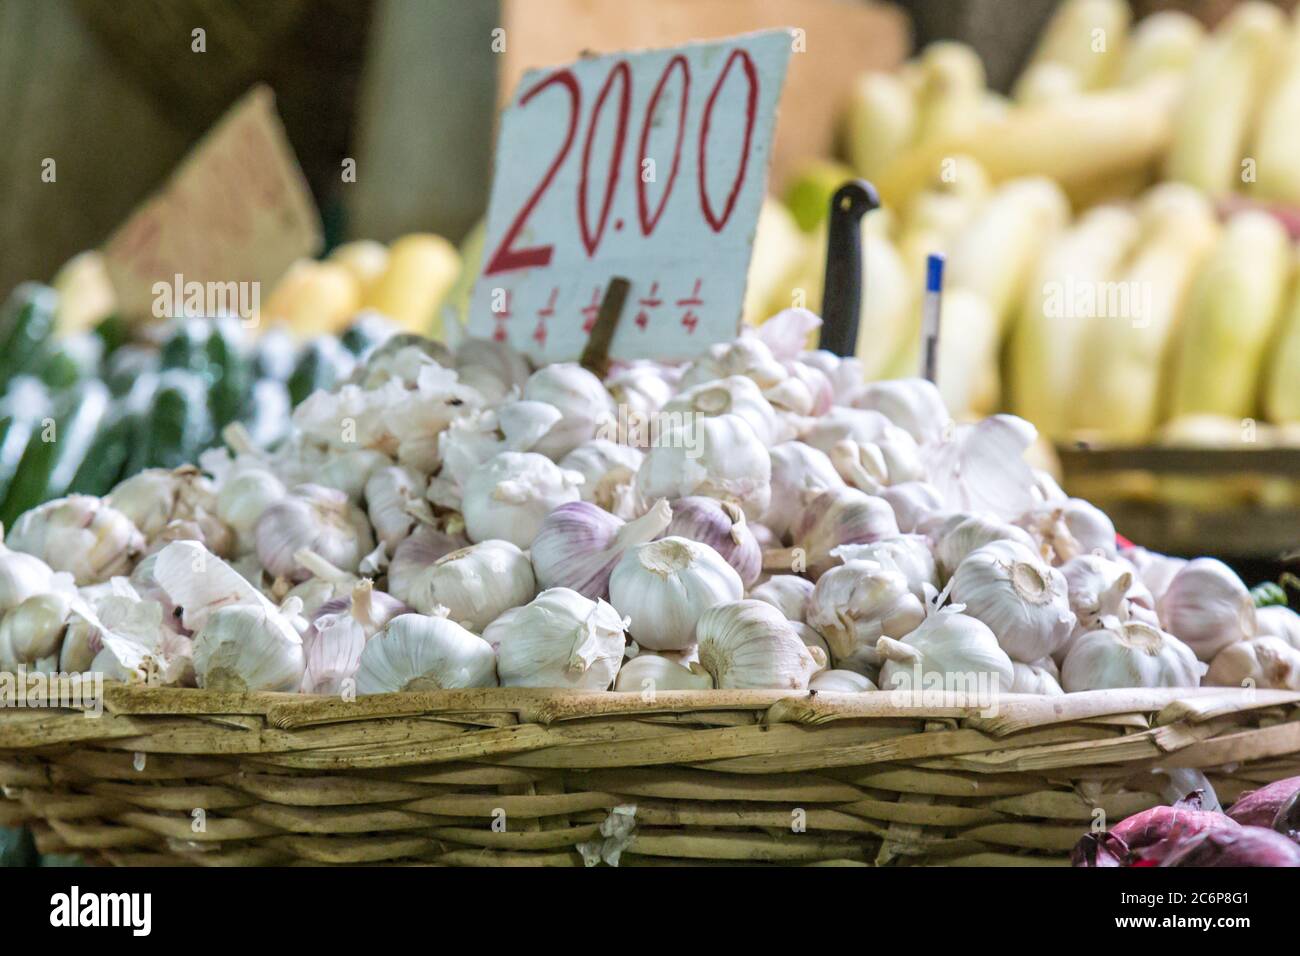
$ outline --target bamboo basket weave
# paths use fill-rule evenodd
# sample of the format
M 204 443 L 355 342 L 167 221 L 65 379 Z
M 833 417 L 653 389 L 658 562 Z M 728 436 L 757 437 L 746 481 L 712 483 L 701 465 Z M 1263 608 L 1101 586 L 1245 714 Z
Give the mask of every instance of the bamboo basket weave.
M 94 863 L 159 865 L 416 864 L 507 866 L 726 864 L 1062 865 L 1076 840 L 1098 819 L 1105 825 L 1158 803 L 1168 778 L 1154 771 L 1194 767 L 1206 773 L 1224 804 L 1243 791 L 1300 772 L 1300 693 L 1205 689 L 1112 690 L 1053 697 L 1003 695 L 995 714 L 960 706 L 900 706 L 894 695 L 750 691 L 663 692 L 656 695 L 494 689 L 381 695 L 356 700 L 105 685 L 101 717 L 60 709 L 0 708 L 0 824 L 30 823 L 42 852 L 81 853 Z

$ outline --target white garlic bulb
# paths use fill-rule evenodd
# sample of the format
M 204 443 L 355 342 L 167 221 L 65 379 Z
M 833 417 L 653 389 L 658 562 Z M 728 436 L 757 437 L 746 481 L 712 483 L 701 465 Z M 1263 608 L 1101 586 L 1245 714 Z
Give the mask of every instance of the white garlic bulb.
M 556 508 L 546 517 L 530 549 L 532 564 L 539 584 L 542 588 L 567 587 L 591 599 L 608 598 L 610 574 L 629 549 L 655 539 L 669 528 L 673 513 L 667 501 L 660 500 L 642 516 L 626 523 L 595 505 L 584 501 L 566 503 Z
M 629 445 L 619 444 L 604 438 L 595 438 L 574 449 L 560 461 L 560 468 L 582 473 L 584 480 L 579 490 L 581 498 L 625 520 L 635 517 L 638 512 L 635 478 L 644 458 L 643 452 Z
M 1066 580 L 1069 591 L 1070 605 L 1076 616 L 1079 630 L 1084 631 L 1095 629 L 1103 617 L 1113 616 L 1125 621 L 1133 617 L 1136 609 L 1154 610 L 1154 601 L 1147 589 L 1137 578 L 1130 566 L 1124 562 L 1090 554 L 1077 556 L 1061 566 L 1060 570 Z
M 696 662 L 684 665 L 654 653 L 648 652 L 639 654 L 620 668 L 613 690 L 620 692 L 652 693 L 656 691 L 696 690 L 713 689 L 713 678 Z
M 904 575 L 912 592 L 920 599 L 925 599 L 927 586 L 938 588 L 938 579 L 936 563 L 928 542 L 924 535 L 902 534 L 894 537 L 883 538 L 872 543 L 842 545 L 832 550 L 832 555 L 844 561 L 859 560 L 873 561 L 887 568 L 898 571 Z
M 959 513 L 952 516 L 934 531 L 935 549 L 940 571 L 946 580 L 968 555 L 979 548 L 996 541 L 1009 540 L 1037 553 L 1037 546 L 1027 532 L 1020 528 L 983 515 L 966 515 Z
M 369 476 L 364 487 L 366 511 L 377 538 L 390 549 L 394 549 L 410 534 L 419 514 L 428 515 L 429 511 L 425 498 L 428 483 L 422 475 L 410 468 L 399 466 L 391 466 L 378 469 Z
M 797 635 L 814 656 L 818 664 L 817 674 L 832 667 L 832 656 L 830 648 L 824 637 L 816 630 L 808 624 L 792 620 L 790 622 Z
M 462 508 L 467 534 L 475 542 L 496 539 L 508 541 L 523 549 L 530 546 L 547 514 L 556 507 L 566 502 L 579 500 L 578 488 L 583 480 L 579 473 L 561 469 L 548 458 L 536 453 L 501 452 L 473 470 L 464 489 Z
M 473 631 L 480 631 L 506 610 L 526 604 L 536 593 L 536 581 L 528 556 L 509 541 L 487 540 L 442 556 L 423 569 L 422 573 L 407 578 L 398 597 L 423 614 L 433 614 L 439 606 L 445 607 L 449 619 Z
M 1233 643 L 1222 649 L 1214 658 L 1205 677 L 1206 685 L 1230 687 L 1253 687 L 1275 689 L 1300 690 L 1300 652 L 1281 638 L 1264 636 Z
M 675 384 L 680 376 L 680 368 L 644 360 L 632 362 L 612 373 L 606 380 L 605 384 L 619 411 L 619 430 L 616 441 L 640 448 L 651 442 L 651 419 L 672 396 Z
M 1187 563 L 1186 559 L 1167 556 L 1137 546 L 1124 551 L 1124 557 L 1134 568 L 1141 582 L 1157 601 L 1164 594 L 1174 577 Z
M 864 444 L 878 442 L 882 440 L 896 440 L 901 443 L 914 442 L 903 430 L 893 425 L 882 413 L 836 405 L 826 414 L 809 422 L 800 436 L 800 440 L 828 455 L 837 444 L 845 440 Z
M 6 612 L 0 623 L 0 670 L 8 665 L 23 664 L 30 665 L 59 654 L 65 626 L 76 595 L 70 575 L 62 574 L 63 580 L 49 592 L 33 595 Z
M 302 688 L 305 693 L 335 694 L 341 691 L 346 680 L 354 677 L 359 666 L 360 656 L 367 641 L 377 633 L 393 618 L 411 611 L 403 603 L 382 592 L 375 591 L 370 579 L 361 579 L 355 584 L 348 598 L 327 602 L 311 615 L 311 624 L 303 635 L 304 652 L 306 664 Z
M 30 597 L 48 591 L 55 572 L 44 561 L 33 555 L 10 549 L 0 536 L 0 614 L 8 611 Z
M 774 575 L 764 582 L 754 587 L 747 596 L 753 599 L 765 601 L 778 609 L 789 620 L 801 623 L 806 622 L 807 608 L 815 587 L 814 583 L 804 578 L 793 575 Z
M 362 559 L 373 549 L 374 543 L 369 524 L 361 509 L 350 503 L 344 491 L 313 484 L 304 484 L 296 487 L 286 496 L 266 509 L 258 519 L 255 530 L 256 553 L 263 566 L 271 575 L 297 581 L 306 580 L 312 573 L 297 561 L 295 554 L 306 547 L 336 567 L 349 572 L 356 572 Z
M 925 481 L 908 481 L 884 487 L 879 494 L 893 508 L 897 524 L 903 533 L 913 533 L 927 516 L 943 509 L 943 500 L 934 486 Z
M 1191 648 L 1200 660 L 1208 662 L 1230 643 L 1255 637 L 1257 629 L 1256 614 L 1252 597 L 1241 579 L 1224 563 L 1215 559 L 1202 557 L 1190 561 L 1177 572 L 1158 604 L 1157 609 L 1161 626 Z
M 736 570 L 745 586 L 751 586 L 758 578 L 762 570 L 762 551 L 739 506 L 733 503 L 702 496 L 690 496 L 673 503 L 671 522 L 664 533 L 669 536 L 684 537 L 710 546 Z
M 735 414 L 746 421 L 763 444 L 768 447 L 777 443 L 778 438 L 787 438 L 772 406 L 754 381 L 744 376 L 736 375 L 706 382 L 687 388 L 679 393 L 662 407 L 661 414 L 667 417 L 675 416 L 685 421 L 702 416 L 717 416 L 727 414 Z
M 790 441 L 778 445 L 770 450 L 771 472 L 771 503 L 761 519 L 779 537 L 785 537 L 789 533 L 804 509 L 820 493 L 832 488 L 843 487 L 844 482 L 825 453 L 800 441 Z
M 657 650 L 684 649 L 694 642 L 697 622 L 707 610 L 717 605 L 740 600 L 744 587 L 739 575 L 716 551 L 704 544 L 677 537 L 667 537 L 634 548 L 627 552 L 612 571 L 609 587 L 611 600 L 619 613 L 629 618 L 631 635 L 641 647 Z
M 788 567 L 804 571 L 815 580 L 840 562 L 833 552 L 842 545 L 865 544 L 898 536 L 899 532 L 892 510 L 883 499 L 866 494 L 854 488 L 842 487 L 826 491 L 810 503 L 793 529 L 795 547 L 786 553 L 764 555 L 764 566 L 770 569 Z
M 637 476 L 637 489 L 645 500 L 703 495 L 738 503 L 750 520 L 758 520 L 768 508 L 771 500 L 771 463 L 767 449 L 748 423 L 737 415 L 726 414 L 715 417 L 694 418 L 679 426 L 666 428 L 659 436 L 658 443 L 649 448 Z
M 878 411 L 886 416 L 891 422 L 907 431 L 918 444 L 934 444 L 942 441 L 952 420 L 938 388 L 929 380 L 918 378 L 907 378 L 872 382 L 862 386 L 847 398 L 847 403 L 856 408 Z
M 1070 637 L 1076 622 L 1074 613 L 1070 610 L 1067 583 L 1061 572 L 1040 561 L 1032 551 L 1013 541 L 997 541 L 979 548 L 966 557 L 957 568 L 950 582 L 951 601 L 965 606 L 965 613 L 982 621 L 996 634 L 1000 645 L 1012 659 L 1027 663 L 1049 656 Z
M 527 359 L 508 344 L 480 338 L 466 338 L 457 345 L 454 358 L 454 366 L 462 383 L 477 390 L 489 401 L 499 401 L 516 388 L 522 389 L 530 374 Z
M 419 603 L 429 603 L 417 600 L 416 593 L 426 590 L 428 571 L 435 562 L 446 555 L 467 547 L 470 543 L 461 535 L 448 534 L 428 525 L 420 525 L 396 549 L 387 567 L 387 579 L 388 589 L 391 594 L 413 608 L 419 609 Z
M 946 692 L 962 692 L 983 697 L 1009 690 L 1014 680 L 1014 670 L 1011 660 L 999 645 L 996 636 L 982 621 L 958 612 L 955 605 L 930 614 L 923 623 L 899 641 L 883 635 L 876 644 L 877 651 L 884 660 L 878 683 L 882 689 L 907 691 L 913 693 L 940 689 Z
M 1267 606 L 1256 609 L 1257 629 L 1260 636 L 1272 636 L 1281 638 L 1286 641 L 1293 647 L 1300 650 L 1300 614 L 1285 606 Z
M 873 648 L 881 635 L 900 639 L 921 625 L 925 618 L 924 604 L 911 591 L 906 577 L 899 571 L 884 567 L 877 562 L 850 560 L 825 572 L 818 580 L 808 605 L 807 623 L 825 638 L 836 663 L 851 657 L 861 648 Z
M 105 498 L 105 503 L 123 513 L 152 545 L 180 523 L 193 530 L 186 536 L 203 541 L 214 553 L 225 554 L 233 543 L 233 533 L 218 516 L 216 490 L 212 482 L 191 464 L 170 470 L 159 468 L 147 469 L 123 480 Z
M 1102 628 L 1083 634 L 1074 639 L 1061 667 L 1061 685 L 1066 692 L 1128 687 L 1197 687 L 1206 666 L 1198 662 L 1191 648 L 1174 636 L 1142 622 L 1133 621 L 1123 622 L 1108 617 Z
M 626 624 L 612 606 L 602 600 L 592 601 L 567 588 L 554 588 L 542 592 L 530 604 L 506 612 L 484 630 L 483 639 L 496 648 L 498 672 L 503 686 L 605 690 L 611 686 L 624 655 Z
M 1053 660 L 1049 657 L 1030 663 L 1024 663 L 1013 660 L 1013 681 L 1007 692 L 1052 696 L 1058 696 L 1064 693 L 1059 682 L 1059 672 Z
M 810 690 L 821 692 L 848 693 L 860 693 L 877 690 L 876 685 L 868 678 L 854 671 L 834 669 L 827 669 L 819 672 L 812 677 L 808 686 Z
M 752 334 L 743 334 L 737 339 L 730 342 L 717 343 L 709 347 L 706 354 L 688 365 L 681 378 L 680 385 L 684 388 L 733 375 L 743 375 L 751 379 L 761 388 L 768 388 L 787 377 L 786 371 L 773 355 L 769 346 L 757 336 Z
M 1082 554 L 1097 554 L 1110 558 L 1117 557 L 1116 533 L 1110 518 L 1090 503 L 1082 499 L 1073 498 L 1063 501 L 1047 502 L 1033 509 L 1017 520 L 1017 524 L 1029 530 L 1039 543 L 1044 554 L 1056 566 Z
M 576 363 L 558 363 L 541 367 L 528 378 L 523 390 L 523 399 L 544 402 L 554 406 L 561 412 L 562 417 L 534 447 L 535 451 L 556 461 L 614 424 L 616 417 L 613 400 L 597 377 Z
M 745 600 L 713 607 L 700 617 L 696 631 L 701 666 L 713 677 L 715 685 L 721 689 L 805 689 L 812 675 L 825 666 L 816 651 L 807 647 L 795 632 L 793 626 L 772 606 L 761 601 Z
M 381 632 L 367 642 L 361 652 L 356 676 L 357 692 L 363 694 L 497 686 L 496 659 L 487 641 L 444 617 L 404 613 L 390 620 Z
M 16 522 L 6 541 L 9 547 L 41 558 L 52 570 L 70 572 L 79 586 L 101 582 L 113 576 L 128 573 L 135 559 L 144 549 L 144 537 L 125 515 L 95 497 L 76 494 L 46 502 L 24 513 Z
M 236 604 L 218 607 L 210 612 L 193 642 L 193 663 L 198 686 L 212 690 L 235 691 L 296 691 L 300 688 L 305 668 L 304 650 L 300 636 L 288 620 L 299 611 L 296 600 L 281 610 L 250 604 Z
M 251 551 L 255 546 L 255 525 L 267 508 L 284 498 L 288 492 L 285 486 L 271 471 L 261 468 L 250 468 L 237 471 L 223 482 L 217 495 L 216 509 L 218 517 L 235 532 L 235 552 L 242 554 Z

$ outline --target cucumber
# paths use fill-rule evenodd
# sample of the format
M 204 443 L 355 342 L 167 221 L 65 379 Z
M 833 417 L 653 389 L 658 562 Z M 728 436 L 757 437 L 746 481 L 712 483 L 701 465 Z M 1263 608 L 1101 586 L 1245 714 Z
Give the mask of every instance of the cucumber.
M 44 385 L 31 376 L 20 376 L 13 381 L 8 392 L 0 402 L 0 502 L 2 502 L 12 484 L 21 460 L 31 437 L 49 411 L 49 395 Z
M 363 358 L 371 351 L 381 345 L 397 331 L 392 323 L 381 314 L 376 312 L 364 312 L 340 335 L 340 342 L 346 349 L 359 358 Z
M 208 396 L 208 401 L 214 429 L 219 433 L 224 426 L 237 419 L 245 405 L 251 384 L 251 369 L 243 354 L 242 332 L 237 319 L 223 317 L 213 320 L 206 346 L 209 373 L 211 380 Z
M 304 347 L 293 373 L 287 382 L 291 403 L 295 407 L 309 395 L 319 389 L 329 390 L 346 380 L 355 364 L 355 358 L 332 336 L 320 336 L 309 341 Z
M 93 333 L 86 333 L 67 338 L 53 346 L 45 355 L 41 362 L 38 375 L 51 389 L 67 389 L 78 382 L 97 376 L 104 347 L 103 340 Z
M 164 342 L 159 353 L 161 369 L 179 369 L 205 375 L 209 373 L 209 361 L 206 348 L 210 333 L 211 324 L 209 319 L 193 316 L 176 319 L 174 331 Z
M 117 314 L 112 314 L 102 320 L 94 327 L 93 332 L 103 343 L 105 358 L 122 346 L 128 344 L 131 340 L 131 331 L 130 324 Z
M 281 329 L 272 329 L 261 336 L 255 347 L 253 362 L 253 374 L 255 378 L 269 378 L 284 382 L 292 375 L 297 361 L 297 347 L 292 337 Z
M 259 379 L 254 383 L 242 416 L 242 420 L 254 444 L 262 449 L 269 449 L 281 440 L 288 432 L 292 410 L 287 386 L 282 382 L 271 379 Z
M 174 468 L 196 461 L 199 453 L 210 445 L 214 433 L 207 400 L 208 385 L 203 376 L 183 369 L 167 369 L 160 374 L 158 384 L 144 428 L 143 440 L 133 454 L 129 475 L 149 467 Z
M 115 396 L 124 396 L 131 392 L 135 385 L 142 377 L 154 375 L 160 369 L 160 359 L 157 351 L 144 346 L 129 344 L 121 347 L 114 351 L 105 364 L 104 380 Z
M 44 418 L 30 438 L 20 462 L 13 482 L 0 508 L 0 521 L 9 526 L 23 513 L 45 501 L 63 496 L 90 448 L 111 401 L 107 386 L 97 380 L 91 380 L 59 396 L 53 416 Z
M 0 391 L 5 390 L 12 378 L 28 372 L 47 343 L 53 331 L 58 300 L 58 294 L 49 287 L 38 283 L 26 282 L 17 287 L 6 302 L 0 317 Z
M 158 386 L 158 375 L 149 373 L 138 378 L 128 394 L 116 400 L 102 423 L 91 447 L 69 486 L 69 492 L 89 494 L 99 496 L 106 494 L 126 475 L 128 460 L 132 457 L 133 449 L 143 447 L 147 421 L 152 397 Z

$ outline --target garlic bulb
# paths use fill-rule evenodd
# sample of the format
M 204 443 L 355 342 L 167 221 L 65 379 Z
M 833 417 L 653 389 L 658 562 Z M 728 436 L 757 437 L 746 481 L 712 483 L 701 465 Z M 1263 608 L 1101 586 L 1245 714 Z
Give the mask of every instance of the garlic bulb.
M 55 589 L 45 593 L 33 595 L 5 613 L 0 623 L 0 668 L 16 664 L 32 665 L 43 659 L 58 656 L 66 622 L 76 596 L 69 574 L 58 575 L 64 579 Z
M 427 483 L 422 475 L 409 468 L 398 466 L 391 466 L 376 470 L 367 479 L 364 489 L 367 515 L 377 538 L 390 549 L 395 549 L 410 533 L 416 521 L 416 514 L 430 515 L 425 499 Z
M 397 547 L 389 563 L 387 571 L 387 581 L 389 593 L 410 606 L 419 609 L 419 603 L 415 596 L 416 592 L 426 590 L 426 579 L 429 568 L 439 559 L 450 553 L 467 547 L 470 543 L 461 535 L 446 534 L 429 525 L 420 525 Z
M 530 374 L 527 359 L 506 343 L 501 343 L 490 339 L 466 338 L 455 348 L 454 365 L 461 382 L 477 390 L 489 401 L 499 401 L 516 388 L 522 389 Z
M 696 661 L 686 666 L 654 653 L 647 652 L 638 655 L 620 668 L 613 690 L 620 692 L 644 692 L 687 690 L 707 690 L 713 688 L 713 678 Z
M 825 572 L 818 580 L 808 605 L 807 623 L 824 637 L 837 664 L 843 659 L 851 657 L 860 649 L 874 647 L 881 635 L 900 639 L 922 624 L 926 612 L 921 601 L 911 591 L 906 577 L 899 571 L 884 567 L 877 562 L 850 560 Z
M 680 385 L 685 388 L 734 375 L 742 375 L 751 379 L 761 388 L 767 388 L 783 380 L 787 374 L 781 364 L 774 357 L 768 345 L 754 334 L 743 334 L 732 342 L 717 343 L 709 347 L 705 355 L 688 365 L 681 378 Z
M 235 552 L 242 554 L 255 549 L 255 525 L 267 508 L 283 499 L 287 493 L 285 485 L 271 472 L 262 468 L 251 468 L 236 472 L 223 482 L 217 495 L 216 511 L 218 517 L 232 529 L 235 535 Z
M 528 605 L 507 611 L 484 630 L 484 640 L 496 647 L 498 672 L 503 686 L 607 690 L 613 682 L 624 654 L 626 624 L 611 605 L 603 601 L 592 601 L 567 588 L 554 588 L 542 592 Z
M 860 693 L 877 690 L 876 685 L 868 678 L 853 671 L 833 669 L 820 671 L 812 677 L 808 685 L 810 690 L 820 692 L 849 693 Z
M 899 641 L 886 636 L 880 638 L 875 648 L 884 660 L 878 685 L 885 690 L 963 692 L 983 697 L 1009 690 L 1015 677 L 1011 660 L 999 645 L 994 633 L 982 621 L 958 612 L 955 606 L 931 613 L 922 624 Z
M 776 446 L 770 450 L 771 472 L 771 502 L 762 519 L 779 537 L 786 537 L 809 503 L 823 491 L 844 486 L 844 482 L 825 453 L 800 441 L 789 441 Z
M 741 600 L 744 586 L 737 572 L 715 551 L 707 545 L 679 537 L 667 537 L 630 549 L 613 569 L 609 586 L 611 600 L 619 613 L 630 618 L 630 633 L 640 646 L 654 650 L 684 649 L 694 642 L 697 622 L 707 610 L 721 604 Z
M 862 361 L 854 356 L 840 357 L 829 351 L 819 349 L 800 353 L 799 360 L 826 375 L 833 388 L 835 401 L 840 402 L 846 401 L 862 384 L 868 377 Z
M 1067 583 L 1070 605 L 1076 616 L 1080 631 L 1092 630 L 1099 626 L 1102 617 L 1111 616 L 1124 620 L 1130 619 L 1134 605 L 1154 609 L 1154 603 L 1149 593 L 1125 563 L 1089 554 L 1075 557 L 1061 566 L 1060 570 Z
M 1050 657 L 1031 663 L 1024 663 L 1013 660 L 1013 681 L 1007 692 L 1054 696 L 1058 696 L 1064 693 L 1059 683 L 1059 673 L 1054 662 Z
M 494 539 L 508 541 L 523 549 L 530 546 L 547 514 L 556 507 L 566 502 L 579 500 L 578 488 L 583 481 L 580 473 L 563 470 L 541 454 L 533 453 L 501 452 L 473 470 L 466 484 L 462 505 L 467 534 L 474 543 Z
M 852 544 L 840 546 L 832 550 L 832 555 L 844 561 L 859 560 L 873 561 L 886 568 L 898 571 L 904 575 L 913 594 L 920 599 L 925 599 L 927 586 L 937 588 L 939 582 L 935 560 L 925 536 L 910 534 L 903 534 L 894 537 L 884 538 L 868 544 Z
M 302 548 L 309 549 L 336 567 L 349 572 L 357 572 L 361 559 L 375 547 L 369 524 L 362 509 L 350 504 L 344 491 L 313 484 L 304 484 L 296 487 L 282 499 L 266 509 L 258 520 L 255 529 L 256 553 L 266 571 L 272 575 L 296 581 L 305 580 L 312 573 L 297 561 L 295 555 Z
M 442 616 L 403 614 L 391 619 L 381 632 L 367 642 L 361 652 L 356 676 L 357 692 L 363 694 L 497 686 L 496 661 L 492 649 L 485 640 Z
M 1055 501 L 1038 506 L 1020 518 L 1016 523 L 1028 530 L 1041 544 L 1043 552 L 1055 565 L 1059 565 L 1081 554 L 1097 554 L 1110 558 L 1117 557 L 1115 528 L 1107 515 L 1083 499 L 1072 498 L 1063 502 Z
M 1164 594 L 1174 577 L 1187 563 L 1186 559 L 1167 556 L 1141 548 L 1135 547 L 1126 550 L 1124 556 L 1134 568 L 1141 582 L 1157 601 Z
M 943 506 L 942 498 L 932 484 L 922 481 L 909 481 L 882 488 L 879 495 L 893 508 L 897 524 L 903 533 L 911 533 L 918 530 L 918 525 L 927 516 L 941 510 Z
M 1300 652 L 1281 638 L 1266 636 L 1229 644 L 1215 656 L 1205 677 L 1206 685 L 1232 687 L 1253 687 L 1277 689 L 1300 690 Z
M 738 503 L 748 519 L 758 520 L 768 508 L 771 500 L 771 463 L 767 449 L 745 420 L 736 415 L 726 414 L 714 417 L 696 418 L 678 426 L 668 428 L 658 436 L 658 442 L 650 447 L 637 474 L 637 489 L 645 500 L 703 495 Z
M 602 438 L 596 438 L 577 447 L 561 460 L 559 467 L 583 474 L 584 480 L 579 490 L 582 500 L 592 503 L 624 520 L 635 517 L 638 512 L 635 478 L 645 456 L 639 449 Z
M 1206 666 L 1198 662 L 1191 648 L 1174 636 L 1149 625 L 1137 621 L 1122 622 L 1108 617 L 1101 628 L 1081 635 L 1073 641 L 1061 667 L 1061 685 L 1066 692 L 1125 687 L 1197 687 Z
M 127 574 L 135 559 L 144 549 L 144 537 L 125 515 L 94 497 L 76 494 L 46 502 L 24 513 L 16 522 L 6 541 L 9 547 L 41 558 L 52 570 L 70 572 L 79 586 L 101 582 L 113 576 Z
M 480 631 L 506 610 L 526 603 L 536 594 L 536 583 L 532 566 L 527 555 L 509 541 L 487 540 L 442 556 L 416 574 L 405 577 L 398 597 L 423 614 L 433 614 L 439 606 L 445 607 L 449 619 L 473 631 Z
M 618 441 L 638 448 L 648 445 L 651 440 L 652 418 L 672 396 L 680 371 L 675 367 L 647 361 L 637 361 L 619 369 L 608 377 L 605 384 L 619 411 L 619 426 Z
M 298 612 L 297 602 L 292 600 L 282 611 L 252 604 L 236 604 L 218 607 L 209 614 L 193 642 L 193 663 L 198 686 L 208 689 L 226 691 L 297 691 L 301 685 L 305 668 L 304 652 L 301 637 L 288 620 Z
M 985 513 L 1004 521 L 1014 520 L 1041 503 L 1035 475 L 1023 456 L 1037 439 L 1037 432 L 1032 424 L 1015 416 L 999 414 L 970 425 L 957 426 L 948 439 L 925 447 L 924 461 L 929 481 L 943 498 L 948 510 Z
M 715 686 L 721 689 L 805 689 L 812 675 L 824 665 L 817 652 L 808 648 L 795 632 L 793 626 L 772 606 L 761 601 L 744 600 L 712 607 L 700 617 L 697 628 L 700 665 L 713 677 Z
M 951 421 L 948 411 L 937 387 L 930 381 L 918 378 L 877 381 L 864 385 L 847 397 L 848 404 L 856 408 L 878 411 L 883 414 L 894 424 L 904 429 L 920 444 L 942 442 Z
M 746 588 L 758 579 L 762 569 L 762 552 L 754 535 L 747 525 L 743 511 L 733 503 L 702 496 L 690 496 L 673 503 L 671 522 L 664 533 L 670 536 L 679 536 L 708 545 L 724 558 L 737 572 Z
M 541 441 L 534 446 L 537 452 L 555 460 L 562 458 L 578 446 L 595 437 L 602 430 L 611 427 L 617 418 L 613 401 L 598 378 L 577 363 L 558 363 L 541 367 L 528 379 L 523 389 L 523 398 L 532 401 L 546 402 L 560 410 L 562 417 Z
M 3 529 L 0 527 L 0 615 L 33 596 L 49 591 L 54 572 L 42 559 L 20 551 L 11 550 L 3 540 Z
M 687 421 L 704 416 L 717 416 L 733 413 L 746 421 L 763 444 L 769 447 L 793 436 L 785 433 L 771 404 L 753 380 L 741 375 L 735 375 L 688 387 L 662 406 L 661 414 L 666 417 L 674 417 Z
M 662 498 L 645 515 L 626 523 L 593 504 L 581 501 L 567 503 L 556 508 L 546 517 L 530 549 L 532 565 L 541 588 L 567 587 L 591 599 L 608 598 L 610 574 L 629 548 L 654 540 L 669 528 L 674 512 Z
M 922 480 L 926 477 L 915 443 L 905 432 L 873 442 L 858 442 L 846 438 L 833 444 L 827 452 L 830 460 L 845 483 L 869 494 L 878 494 L 887 486 Z
M 977 549 L 964 559 L 953 575 L 950 584 L 950 596 L 953 603 L 965 605 L 965 613 L 985 623 L 997 636 L 1000 645 L 1013 659 L 1028 663 L 1050 655 L 1069 638 L 1077 620 L 1070 609 L 1067 583 L 1061 572 L 1040 561 L 1032 551 L 1012 541 L 997 541 Z
M 761 584 L 754 587 L 747 596 L 753 599 L 765 601 L 778 609 L 789 620 L 802 623 L 806 621 L 808 605 L 815 588 L 814 583 L 804 578 L 793 575 L 774 575 Z
M 773 570 L 785 567 L 800 570 L 796 562 L 802 562 L 807 574 L 814 579 L 839 563 L 832 552 L 841 545 L 866 544 L 885 538 L 896 537 L 899 533 L 891 507 L 880 498 L 868 495 L 856 489 L 844 487 L 829 490 L 820 495 L 809 504 L 793 530 L 795 547 L 784 553 L 764 555 L 764 566 Z
M 1225 564 L 1213 558 L 1197 558 L 1187 563 L 1174 577 L 1158 603 L 1157 610 L 1162 627 L 1190 647 L 1200 660 L 1208 662 L 1230 643 L 1255 637 L 1257 629 L 1256 613 L 1251 595 L 1239 577 Z
M 814 656 L 818 664 L 817 673 L 831 668 L 832 656 L 829 646 L 823 636 L 810 625 L 797 621 L 791 620 L 790 622 L 796 634 Z
M 216 490 L 211 481 L 191 464 L 171 470 L 159 468 L 146 469 L 120 482 L 104 499 L 105 503 L 123 513 L 144 536 L 147 542 L 154 542 L 172 525 L 180 521 L 195 529 L 194 535 L 215 553 L 226 554 L 233 543 L 232 531 L 218 517 Z
M 976 550 L 996 541 L 1009 540 L 1037 553 L 1037 547 L 1031 537 L 1022 529 L 987 516 L 957 514 L 937 530 L 934 549 L 938 560 L 939 568 L 945 579 L 950 576 L 967 556 Z
M 1294 648 L 1300 651 L 1300 614 L 1287 607 L 1279 606 L 1267 606 L 1256 609 L 1257 629 L 1260 635 L 1278 637 L 1286 641 Z
M 382 592 L 374 591 L 372 582 L 367 578 L 356 583 L 348 599 L 328 602 L 312 614 L 310 626 L 303 636 L 305 667 L 302 689 L 305 693 L 335 694 L 343 689 L 343 682 L 355 676 L 365 643 L 377 633 L 393 618 L 411 611 L 403 603 Z

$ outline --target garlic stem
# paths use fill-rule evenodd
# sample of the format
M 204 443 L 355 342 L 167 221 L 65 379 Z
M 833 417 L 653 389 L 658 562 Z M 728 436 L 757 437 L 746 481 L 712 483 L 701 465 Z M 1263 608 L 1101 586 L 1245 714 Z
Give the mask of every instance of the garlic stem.
M 355 585 L 351 594 L 351 615 L 367 634 L 377 629 L 376 624 L 372 597 L 373 593 L 373 581 L 368 578 L 362 578 Z
M 294 560 L 309 571 L 317 578 L 334 583 L 347 583 L 353 579 L 353 575 L 337 567 L 310 549 L 305 547 L 297 550 L 294 554 Z
M 919 664 L 924 657 L 919 650 L 900 641 L 882 635 L 876 643 L 876 650 L 884 659 L 900 663 Z
M 645 514 L 624 524 L 615 534 L 612 551 L 622 552 L 636 545 L 653 541 L 667 529 L 672 519 L 672 510 L 667 499 L 659 498 Z

